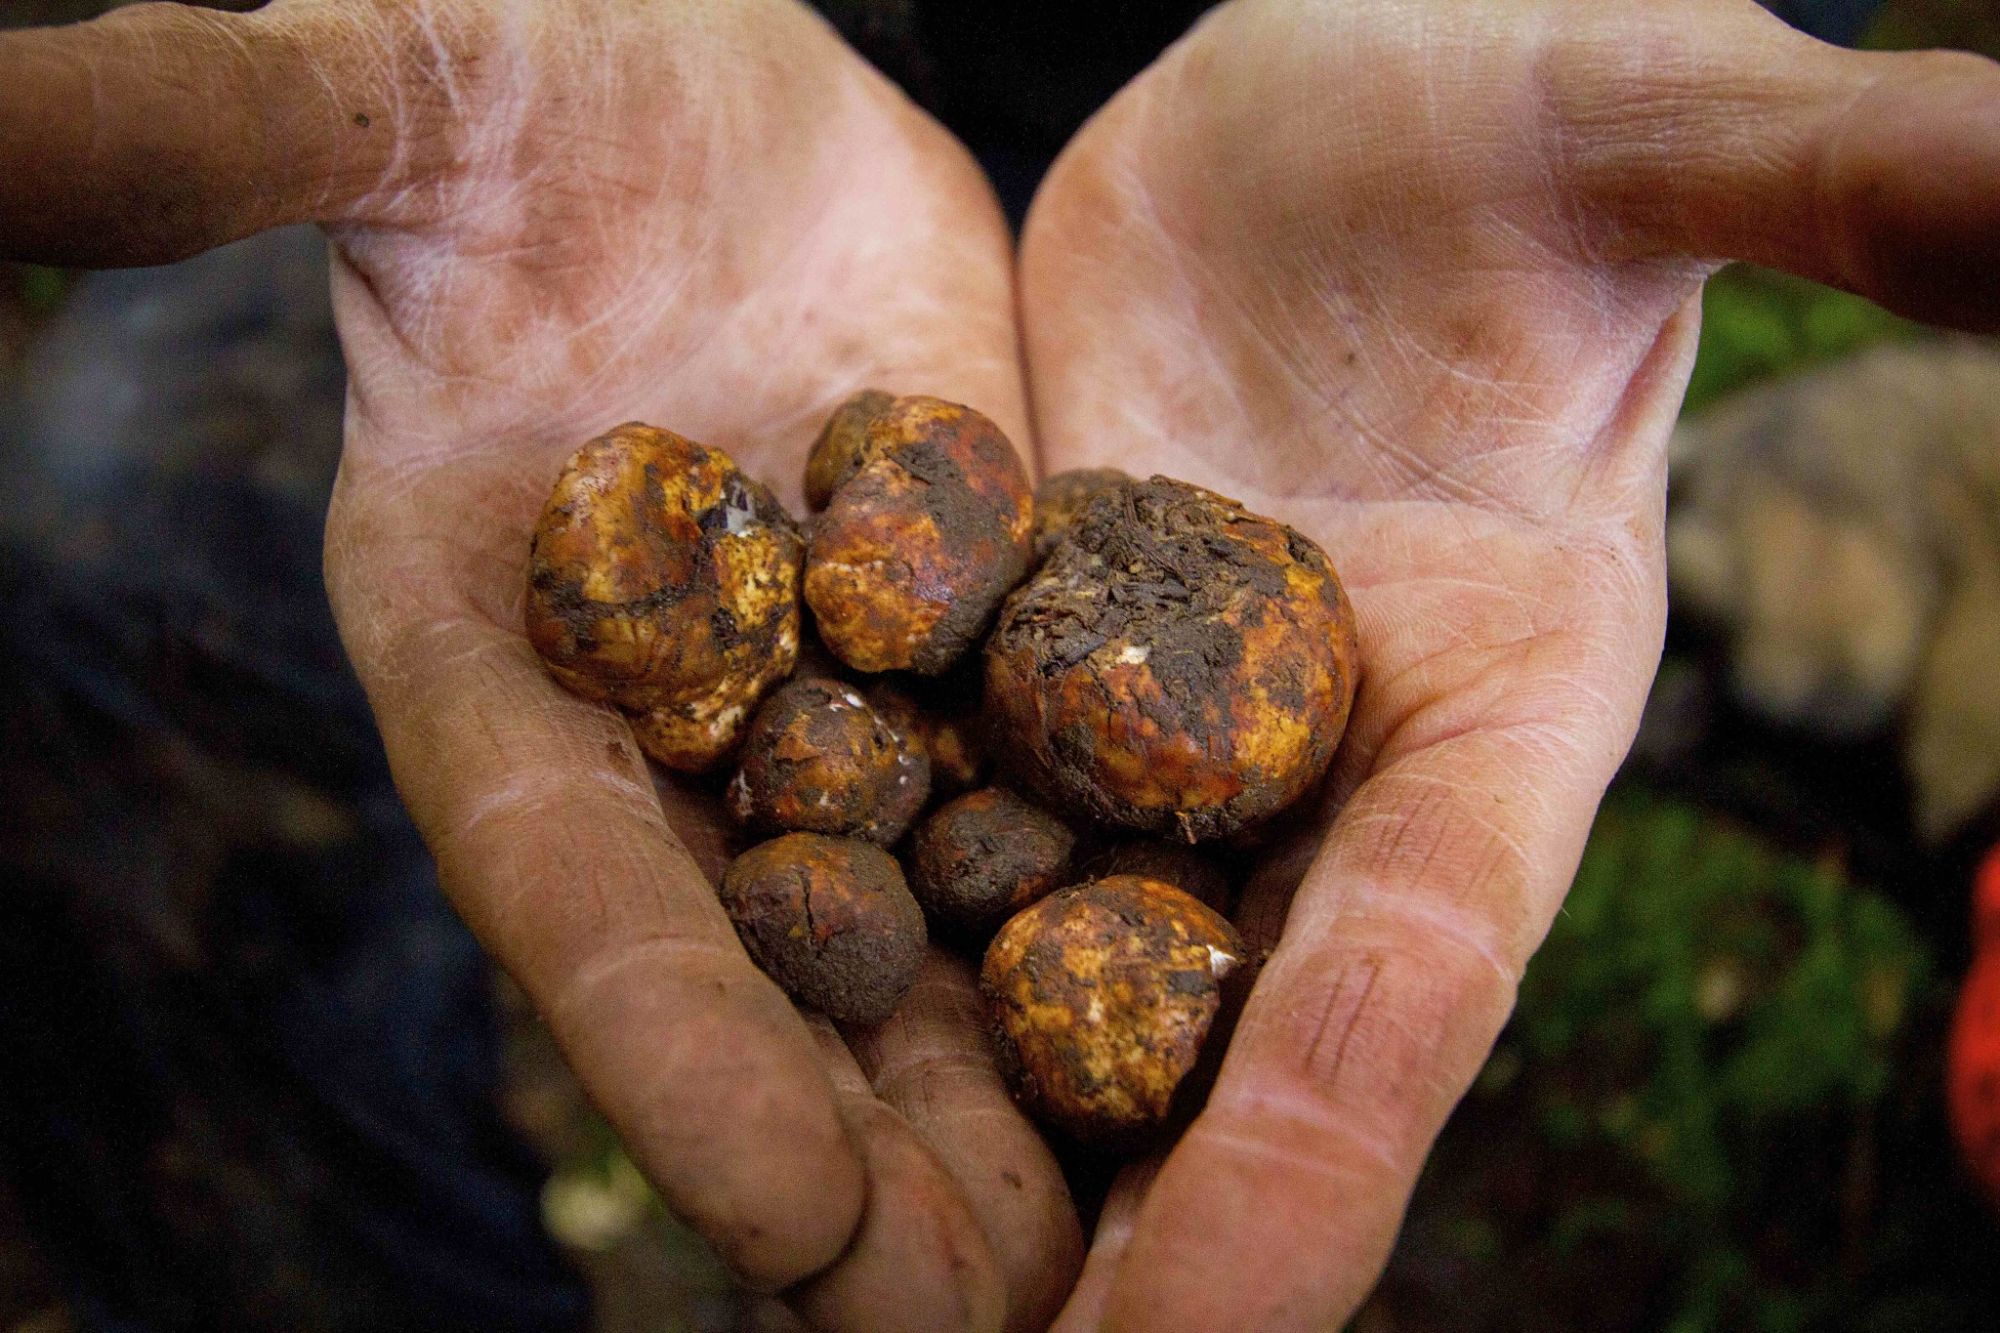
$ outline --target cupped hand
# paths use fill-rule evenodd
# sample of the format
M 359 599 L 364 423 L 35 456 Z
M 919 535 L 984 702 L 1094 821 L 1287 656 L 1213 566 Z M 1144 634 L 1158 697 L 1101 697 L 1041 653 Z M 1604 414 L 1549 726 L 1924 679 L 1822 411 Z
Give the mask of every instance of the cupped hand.
M 527 538 L 555 476 L 578 443 L 620 421 L 643 419 L 726 449 L 797 508 L 805 447 L 832 403 L 864 384 L 941 394 L 978 405 L 1027 446 L 1008 233 L 983 179 L 963 152 L 805 10 L 785 0 L 615 4 L 596 0 L 283 0 L 249 16 L 145 5 L 80 28 L 14 35 L 0 49 L 0 233 L 9 252 L 72 262 L 157 262 L 284 221 L 320 220 L 332 235 L 335 311 L 350 375 L 346 444 L 326 532 L 326 578 L 344 641 L 374 706 L 397 781 L 462 916 L 531 996 L 583 1080 L 663 1196 L 751 1284 L 781 1288 L 816 1325 L 873 1332 L 1045 1327 L 1081 1262 L 1081 1235 L 1053 1157 L 1008 1100 L 988 1058 L 966 969 L 935 958 L 896 1021 L 847 1045 L 827 1025 L 802 1018 L 740 949 L 709 884 L 721 842 L 711 810 L 680 785 L 655 786 L 623 720 L 554 686 L 522 635 Z
M 1273 946 L 1204 1111 L 1164 1159 L 1131 1169 L 1114 1192 L 1061 1329 L 1160 1333 L 1337 1329 L 1374 1284 L 1433 1136 L 1482 1063 L 1574 871 L 1594 810 L 1632 735 L 1663 636 L 1664 445 L 1694 354 L 1699 286 L 1717 258 L 1751 258 L 1855 289 L 1915 316 L 1990 327 L 2000 322 L 2000 74 L 1973 57 L 1853 55 L 1799 37 L 1744 0 L 1410 0 L 1375 5 L 1240 0 L 1214 13 L 1099 114 L 1065 152 L 1030 212 L 1021 258 L 1023 329 L 1040 453 L 1047 469 L 1109 464 L 1199 481 L 1293 523 L 1327 547 L 1360 617 L 1361 692 L 1321 811 L 1265 854 L 1240 911 L 1247 933 Z

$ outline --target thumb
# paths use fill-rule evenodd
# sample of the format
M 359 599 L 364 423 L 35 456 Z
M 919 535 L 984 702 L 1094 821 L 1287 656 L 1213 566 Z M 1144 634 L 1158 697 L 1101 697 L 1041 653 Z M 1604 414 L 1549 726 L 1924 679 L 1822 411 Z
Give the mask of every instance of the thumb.
M 2000 66 L 1977 56 L 1947 52 L 1891 54 L 1846 51 L 1802 36 L 1746 0 L 1718 0 L 1692 15 L 1680 7 L 1616 7 L 1618 23 L 1586 24 L 1552 42 L 1540 74 L 1561 160 L 1579 197 L 1588 241 L 1601 258 L 1684 256 L 1748 260 L 1855 291 L 1913 319 L 1980 330 L 2000 329 Z
M 163 263 L 287 222 L 380 220 L 403 186 L 440 165 L 448 150 L 451 99 L 416 96 L 424 66 L 454 63 L 474 37 L 423 17 L 420 6 L 338 5 L 317 0 L 284 0 L 253 13 L 232 14 L 166 3 L 133 5 L 89 23 L 0 34 L 0 257 L 87 266 Z

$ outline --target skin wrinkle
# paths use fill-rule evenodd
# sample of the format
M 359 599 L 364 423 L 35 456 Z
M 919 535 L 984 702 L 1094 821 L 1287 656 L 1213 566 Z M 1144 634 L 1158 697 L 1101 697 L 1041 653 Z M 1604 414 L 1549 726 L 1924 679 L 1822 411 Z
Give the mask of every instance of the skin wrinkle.
M 1474 904 L 1490 915 L 1502 904 L 1520 901 L 1537 864 L 1524 835 L 1505 825 L 1527 821 L 1517 800 L 1504 810 L 1505 820 L 1479 812 L 1477 796 L 1486 795 L 1436 775 L 1381 773 L 1372 787 L 1349 804 L 1349 817 L 1343 829 L 1349 854 L 1325 866 L 1331 883 L 1358 873 L 1368 882 L 1394 882 L 1415 906 L 1430 900 L 1422 877 L 1452 838 L 1465 836 L 1448 826 L 1437 827 L 1427 840 L 1426 850 L 1414 872 L 1399 873 L 1395 857 L 1408 833 L 1399 833 L 1379 849 L 1372 848 L 1352 830 L 1390 819 L 1388 812 L 1375 813 L 1373 807 L 1388 803 L 1383 793 L 1393 787 L 1399 798 L 1406 787 L 1420 788 L 1414 800 L 1407 801 L 1410 827 L 1420 827 L 1427 815 L 1434 820 L 1450 813 L 1465 828 L 1483 831 L 1493 852 L 1487 864 L 1453 876 L 1453 883 L 1463 886 L 1443 900 L 1458 905 Z M 1330 907 L 1318 916 L 1329 929 L 1337 926 L 1348 905 L 1343 892 L 1330 887 Z M 1463 858 L 1455 841 L 1451 843 L 1454 863 Z M 1504 863 L 1511 873 L 1499 874 Z
M 1503 824 L 1480 814 L 1457 787 L 1441 782 L 1434 791 L 1420 794 L 1399 823 L 1393 811 L 1358 811 L 1347 821 L 1348 844 L 1362 849 L 1355 859 L 1369 870 L 1342 893 L 1327 927 L 1336 929 L 1371 908 L 1374 916 L 1396 916 L 1405 908 L 1416 918 L 1436 917 L 1430 924 L 1448 934 L 1466 934 L 1474 928 L 1470 922 L 1445 920 L 1469 903 L 1488 908 L 1491 900 L 1520 896 L 1494 890 L 1528 883 L 1533 862 L 1522 840 Z M 1446 870 L 1464 870 L 1447 880 L 1465 887 L 1440 898 L 1426 890 L 1439 859 L 1446 858 Z M 1463 829 L 1483 830 L 1486 836 L 1486 855 L 1464 869 Z M 1512 971 L 1493 941 L 1467 938 L 1467 945 L 1502 971 Z M 1363 832 L 1372 823 L 1388 824 L 1390 831 L 1377 847 L 1363 840 Z M 1420 833 L 1421 849 L 1405 857 L 1405 844 Z M 1379 888 L 1383 881 L 1397 885 L 1393 894 Z M 1456 808 L 1457 826 L 1447 821 Z
M 1427 955 L 1424 942 L 1379 940 L 1360 948 L 1331 950 L 1314 975 L 1294 980 L 1288 1005 L 1244 1016 L 1241 1040 L 1262 1050 L 1267 1063 L 1246 1075 L 1238 1092 L 1212 1094 L 1209 1113 L 1227 1121 L 1254 1107 L 1250 1120 L 1282 1107 L 1284 1120 L 1308 1125 L 1332 1144 L 1357 1143 L 1398 1177 L 1419 1165 L 1435 1127 L 1411 1118 L 1412 1104 L 1448 1107 L 1463 1092 L 1463 1083 L 1439 1057 L 1446 1047 L 1473 1040 L 1482 1058 L 1513 1007 L 1516 980 L 1474 959 L 1476 972 L 1466 974 Z M 1328 1059 L 1316 1058 L 1326 1043 L 1305 1037 L 1324 1030 L 1338 1034 Z M 1357 989 L 1348 979 L 1358 969 L 1369 976 Z
M 974 1052 L 957 1055 L 943 1055 L 909 1050 L 900 1058 L 886 1058 L 873 1068 L 871 1078 L 877 1089 L 888 1095 L 908 1082 L 923 1085 L 932 1080 L 966 1077 L 983 1087 L 1001 1087 L 991 1061 Z
M 650 781 L 642 781 L 630 775 L 602 770 L 575 770 L 557 775 L 538 765 L 492 787 L 458 813 L 460 836 L 473 835 L 486 820 L 517 813 L 532 815 L 545 805 L 552 808 L 560 804 L 559 798 L 574 798 L 578 784 L 600 787 L 604 793 L 629 804 L 628 814 L 654 822 L 664 834 L 667 828 Z
M 1444 693 L 1450 682 L 1433 682 L 1432 675 L 1446 666 L 1456 668 L 1450 674 L 1460 683 L 1485 673 L 1482 668 L 1490 666 L 1507 667 L 1524 659 L 1536 648 L 1547 648 L 1553 632 L 1537 631 L 1498 643 L 1482 641 L 1459 627 L 1438 631 L 1443 643 L 1397 668 L 1397 672 L 1371 687 L 1371 699 L 1432 698 Z M 1466 655 L 1474 654 L 1481 660 L 1468 665 Z
M 1827 112 L 1826 120 L 1839 128 L 1834 133 L 1817 136 L 1806 169 L 1808 185 L 1804 193 L 1819 231 L 1818 250 L 1833 259 L 1830 266 L 1832 279 L 1841 285 L 1864 290 L 1873 285 L 1867 267 L 1865 247 L 1857 242 L 1847 224 L 1850 213 L 1840 207 L 1839 170 L 1850 134 L 1854 132 L 1854 111 L 1888 74 L 1886 67 L 1881 74 L 1859 83 L 1841 103 Z
M 621 839 L 602 838 L 588 846 L 573 839 L 552 841 L 567 864 L 596 863 L 591 871 L 573 876 L 562 901 L 551 906 L 522 890 L 464 910 L 535 963 L 535 974 L 523 983 L 539 1003 L 559 997 L 575 970 L 588 964 L 625 931 L 658 932 L 676 922 L 691 941 L 710 933 L 720 954 L 744 969 L 749 966 L 740 949 L 730 945 L 729 929 L 718 908 L 711 910 L 709 896 L 669 889 L 655 870 L 659 859 L 677 862 L 678 878 L 691 889 L 710 889 L 676 841 L 665 844 L 649 830 L 635 830 Z M 529 845 L 512 857 L 492 857 L 477 870 L 515 874 L 516 882 L 534 880 L 518 862 L 541 858 L 541 849 Z M 645 892 L 628 892 L 614 887 L 624 881 L 650 885 Z
M 736 947 L 726 939 L 672 933 L 646 934 L 619 944 L 604 956 L 579 966 L 548 999 L 543 1011 L 550 1024 L 566 1023 L 570 1015 L 589 1004 L 600 987 L 621 980 L 624 973 L 640 965 L 664 974 L 692 971 L 696 976 L 711 970 L 710 965 L 721 965 L 718 970 L 733 970 L 741 958 Z
M 1393 1177 L 1401 1174 L 1401 1164 L 1394 1149 L 1361 1133 L 1351 1120 L 1324 1105 L 1314 1096 L 1274 1088 L 1252 1095 L 1243 1095 L 1224 1102 L 1212 1097 L 1209 1110 L 1188 1132 L 1187 1137 L 1243 1157 L 1265 1158 L 1286 1169 L 1364 1187 L 1371 1182 L 1356 1179 L 1357 1171 L 1334 1160 L 1331 1152 L 1304 1156 L 1269 1142 L 1268 1129 L 1232 1128 L 1234 1123 L 1290 1124 L 1305 1127 L 1314 1135 L 1357 1150 L 1368 1162 L 1372 1173 Z
M 1343 923 L 1368 924 L 1384 920 L 1393 927 L 1409 928 L 1432 940 L 1442 940 L 1471 955 L 1509 986 L 1518 986 L 1526 967 L 1526 960 L 1540 940 L 1504 942 L 1494 923 L 1482 924 L 1477 904 L 1480 895 L 1472 892 L 1437 902 L 1413 894 L 1389 892 L 1365 879 L 1350 893 L 1340 915 Z M 1495 838 L 1496 845 L 1503 847 L 1519 878 L 1525 881 L 1528 862 L 1520 846 L 1510 840 Z M 1477 867 L 1466 879 L 1469 885 L 1488 885 L 1501 879 L 1498 865 Z
M 1338 982 L 1328 990 L 1325 1005 L 1299 1058 L 1302 1071 L 1316 1084 L 1330 1087 L 1338 1081 L 1345 1059 L 1346 1049 L 1380 979 L 1381 962 L 1364 954 L 1355 970 L 1360 974 L 1358 990 L 1349 1002 L 1348 971 L 1343 971 Z

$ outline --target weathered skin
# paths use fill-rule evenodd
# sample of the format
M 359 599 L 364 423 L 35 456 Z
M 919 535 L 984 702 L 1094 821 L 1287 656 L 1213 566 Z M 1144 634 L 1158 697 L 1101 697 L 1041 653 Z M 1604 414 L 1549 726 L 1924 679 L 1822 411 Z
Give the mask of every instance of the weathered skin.
M 1037 564 L 1046 559 L 1070 528 L 1091 499 L 1104 490 L 1133 480 L 1128 474 L 1117 468 L 1081 468 L 1055 473 L 1045 477 L 1036 490 L 1033 532 L 1033 559 Z
M 872 1025 L 887 1019 L 916 978 L 927 941 L 924 919 L 894 859 L 874 845 L 854 839 L 793 832 L 753 847 L 730 863 L 718 894 L 750 957 L 795 1000 L 838 1021 Z
M 1164 882 L 1188 894 L 1215 911 L 1228 916 L 1234 894 L 1230 876 L 1214 855 L 1186 844 L 1146 838 L 1128 838 L 1113 843 L 1083 858 L 1079 868 L 1091 878 L 1135 875 Z
M 955 672 L 936 687 L 919 692 L 909 688 L 904 679 L 879 681 L 867 691 L 871 703 L 908 742 L 921 746 L 929 758 L 933 794 L 964 792 L 981 784 L 990 768 L 990 757 L 981 732 L 978 698 L 983 682 L 979 673 Z M 963 692 L 950 687 L 965 685 Z
M 1076 841 L 1074 833 L 1056 817 L 1033 806 L 1003 787 L 987 787 L 958 797 L 934 812 L 914 832 L 907 858 L 911 888 L 929 918 L 946 935 L 978 941 L 985 941 L 1007 918 L 1065 883 Z
M 1166 1122 L 1183 1079 L 1194 1069 L 1205 1038 L 1223 1006 L 1223 979 L 1244 963 L 1245 948 L 1229 922 L 1176 888 L 1140 876 L 1118 876 L 1059 890 L 1017 915 L 1003 927 L 986 952 L 980 979 L 1010 1084 L 1031 1115 L 1083 1143 L 1134 1146 Z
M 928 800 L 931 767 L 922 746 L 910 744 L 858 691 L 830 678 L 798 678 L 781 687 L 759 710 L 744 743 L 738 769 L 727 790 L 727 811 L 738 823 L 762 834 L 793 830 L 853 836 L 887 847 L 899 839 Z
M 986 703 L 994 733 L 1013 738 L 1008 753 L 1027 792 L 1054 810 L 1079 809 L 1105 825 L 1195 841 L 1223 836 L 1273 815 L 1299 797 L 1324 773 L 1345 726 L 1357 683 L 1353 610 L 1325 553 L 1299 533 L 1201 488 L 1155 476 L 1097 495 L 1043 567 L 1009 598 L 987 647 Z
M 990 624 L 996 608 L 1028 567 L 1033 500 L 1021 458 L 993 422 L 969 408 L 928 397 L 902 397 L 870 421 L 860 453 L 862 464 L 837 490 L 812 527 L 803 587 L 825 645 L 844 662 L 861 671 L 909 670 L 931 676 L 947 670 Z
M 824 508 L 840 485 L 853 475 L 866 461 L 867 428 L 871 421 L 894 403 L 895 396 L 879 389 L 862 389 L 842 402 L 828 420 L 809 451 L 804 478 L 804 492 L 809 508 L 815 512 Z
M 636 716 L 635 730 L 646 753 L 670 768 L 694 772 L 709 767 L 732 749 L 759 698 L 792 670 L 799 652 L 799 584 L 803 545 L 794 524 L 766 488 L 742 474 L 728 454 L 645 424 L 626 423 L 583 445 L 556 482 L 532 539 L 526 612 L 527 636 L 559 682 L 584 697 L 612 702 Z

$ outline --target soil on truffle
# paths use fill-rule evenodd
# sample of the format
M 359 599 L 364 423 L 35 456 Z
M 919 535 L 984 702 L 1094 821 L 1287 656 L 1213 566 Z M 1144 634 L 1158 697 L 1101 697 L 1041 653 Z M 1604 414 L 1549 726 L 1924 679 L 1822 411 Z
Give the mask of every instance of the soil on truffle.
M 870 842 L 808 833 L 790 833 L 751 848 L 730 864 L 718 894 L 750 957 L 796 1001 L 841 1022 L 871 1025 L 885 1021 L 916 978 L 927 941 L 924 919 L 895 860 Z
M 525 625 L 529 639 L 557 680 L 582 697 L 611 702 L 640 719 L 637 733 L 648 754 L 669 767 L 698 772 L 732 749 L 759 698 L 790 671 L 799 650 L 799 589 L 804 545 L 789 517 L 766 488 L 742 474 L 727 454 L 653 427 L 629 422 L 585 444 L 564 468 L 540 517 L 531 543 Z
M 911 888 L 938 934 L 963 942 L 982 943 L 1010 916 L 1066 883 L 1076 836 L 1060 820 L 1002 787 L 989 787 L 962 795 L 938 809 L 915 830 L 909 850 L 908 865 Z
M 995 735 L 1007 735 L 1016 775 L 1030 795 L 1054 809 L 1077 808 L 1104 825 L 1195 841 L 1224 836 L 1271 816 L 1299 797 L 1326 771 L 1345 725 L 1357 681 L 1353 614 L 1329 559 L 1305 536 L 1201 488 L 1157 477 L 1098 493 L 1041 569 L 1009 598 L 987 647 L 987 704 Z
M 929 759 L 932 795 L 961 793 L 982 785 L 992 766 L 981 704 L 984 676 L 982 663 L 969 656 L 943 676 L 927 678 L 899 674 L 877 679 L 866 692 L 872 705 L 908 743 L 920 747 Z
M 969 408 L 929 398 L 906 396 L 870 421 L 858 469 L 837 488 L 813 526 L 803 586 L 824 642 L 845 664 L 862 671 L 908 670 L 931 676 L 948 670 L 984 632 L 1004 596 L 1022 577 L 1029 557 L 1033 499 L 1019 455 L 994 423 Z
M 1033 559 L 1038 564 L 1047 558 L 1067 533 L 1092 498 L 1115 486 L 1129 483 L 1134 479 L 1117 468 L 1084 468 L 1054 473 L 1045 478 L 1036 490 L 1033 538 Z
M 898 841 L 928 800 L 931 768 L 924 748 L 911 743 L 855 689 L 830 678 L 799 678 L 785 684 L 761 707 L 744 741 L 739 767 L 728 788 L 726 803 L 732 819 L 753 831 L 769 833 L 790 830 L 854 836 L 888 847 Z
M 1223 982 L 1245 958 L 1244 945 L 1228 922 L 1181 891 L 1158 881 L 1122 875 L 1060 890 L 1015 916 L 1001 929 L 986 954 L 980 976 L 1005 1074 L 1018 1099 L 1037 1119 L 1084 1143 L 1126 1148 L 1139 1146 L 1166 1124 L 1174 1111 L 1176 1092 L 1201 1059 L 1203 1044 L 1224 1005 Z
M 879 389 L 862 389 L 842 402 L 831 415 L 809 451 L 804 479 L 804 492 L 809 508 L 815 512 L 824 508 L 840 485 L 844 484 L 867 460 L 867 431 L 870 423 L 893 404 L 895 396 Z

